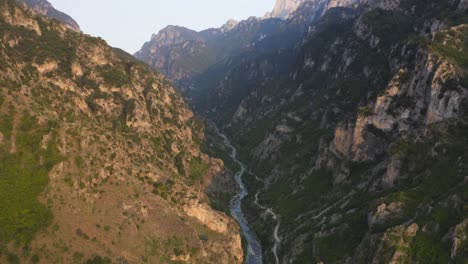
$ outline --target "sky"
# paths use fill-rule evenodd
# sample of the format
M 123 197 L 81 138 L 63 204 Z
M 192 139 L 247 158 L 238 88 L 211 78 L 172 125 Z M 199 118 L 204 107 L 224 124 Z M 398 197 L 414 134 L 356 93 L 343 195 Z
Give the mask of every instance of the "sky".
M 120 48 L 132 54 L 139 50 L 145 42 L 149 40 L 152 34 L 169 25 L 183 26 L 198 31 L 209 28 L 222 26 L 229 19 L 243 20 L 251 16 L 262 16 L 273 9 L 275 0 L 131 0 L 49 0 L 55 8 L 73 17 L 78 23 L 84 33 L 103 38 L 112 46 Z

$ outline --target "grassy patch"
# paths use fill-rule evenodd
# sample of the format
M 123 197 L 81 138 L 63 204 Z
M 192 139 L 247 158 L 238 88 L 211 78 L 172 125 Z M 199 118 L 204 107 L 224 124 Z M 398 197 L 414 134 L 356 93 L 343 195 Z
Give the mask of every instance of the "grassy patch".
M 26 113 L 21 121 L 16 134 L 16 152 L 12 153 L 6 146 L 0 149 L 0 210 L 2 213 L 0 216 L 0 241 L 7 242 L 14 240 L 24 243 L 28 243 L 36 232 L 50 223 L 52 215 L 50 211 L 37 200 L 38 195 L 40 194 L 48 182 L 48 172 L 60 159 L 57 148 L 52 141 L 45 150 L 40 145 L 43 135 L 47 134 L 50 128 L 44 128 L 38 127 L 36 118 L 30 116 Z M 3 117 L 0 123 L 5 121 Z M 11 130 L 7 133 L 11 134 Z
M 192 160 L 190 168 L 189 177 L 191 182 L 195 182 L 199 180 L 206 174 L 209 169 L 209 165 L 204 163 L 200 157 L 196 157 Z

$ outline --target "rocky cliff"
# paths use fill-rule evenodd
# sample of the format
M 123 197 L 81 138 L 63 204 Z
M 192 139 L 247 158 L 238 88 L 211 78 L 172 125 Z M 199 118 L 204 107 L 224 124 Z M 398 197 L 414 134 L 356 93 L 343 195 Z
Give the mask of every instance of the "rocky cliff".
M 242 263 L 243 254 L 238 227 L 226 214 L 213 211 L 203 189 L 212 183 L 210 178 L 224 169 L 222 161 L 210 158 L 200 150 L 204 137 L 203 124 L 197 119 L 181 97 L 163 76 L 122 51 L 108 46 L 103 40 L 90 37 L 68 29 L 66 25 L 36 14 L 12 1 L 0 1 L 0 250 L 0 263 L 163 263 L 176 262 L 199 263 Z

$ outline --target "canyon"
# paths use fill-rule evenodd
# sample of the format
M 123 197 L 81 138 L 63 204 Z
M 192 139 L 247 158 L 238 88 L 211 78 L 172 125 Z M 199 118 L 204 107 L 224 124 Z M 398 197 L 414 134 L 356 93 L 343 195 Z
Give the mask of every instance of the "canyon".
M 44 0 L 1 0 L 0 21 L 0 263 L 431 263 L 465 263 L 468 256 L 468 30 L 468 0 L 277 0 L 271 13 L 241 21 L 229 20 L 223 27 L 197 31 L 178 26 L 168 26 L 155 34 L 133 55 L 109 46 L 105 41 L 82 33 L 77 22 Z

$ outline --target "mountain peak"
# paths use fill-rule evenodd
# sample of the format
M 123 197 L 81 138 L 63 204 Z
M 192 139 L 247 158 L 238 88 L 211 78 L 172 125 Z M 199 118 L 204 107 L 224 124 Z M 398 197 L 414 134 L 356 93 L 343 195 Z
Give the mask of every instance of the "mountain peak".
M 272 12 L 267 14 L 266 18 L 280 18 L 284 19 L 286 18 L 298 8 L 303 2 L 308 1 L 306 0 L 276 0 L 276 3 L 274 8 Z
M 77 22 L 72 18 L 68 15 L 54 8 L 52 4 L 45 0 L 17 0 L 18 3 L 22 3 L 35 12 L 39 14 L 44 15 L 50 18 L 55 19 L 63 23 L 68 28 L 74 31 L 80 32 L 81 30 Z
M 229 31 L 238 25 L 239 21 L 232 19 L 228 20 L 221 28 L 221 31 L 225 32 Z

